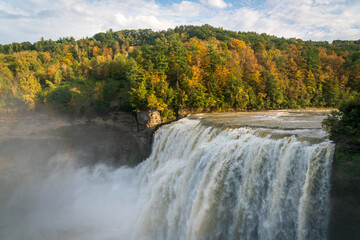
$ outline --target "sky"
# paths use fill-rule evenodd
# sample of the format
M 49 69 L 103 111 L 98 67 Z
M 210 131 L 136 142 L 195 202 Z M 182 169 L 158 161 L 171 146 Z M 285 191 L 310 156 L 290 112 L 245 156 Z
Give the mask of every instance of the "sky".
M 126 29 L 145 29 L 162 30 L 181 25 L 196 25 L 209 24 L 215 27 L 222 27 L 228 30 L 263 33 L 289 38 L 295 37 L 305 40 L 323 41 L 344 40 L 355 40 L 360 39 L 360 0 L 243 0 L 239 1 L 231 0 L 173 0 L 169 1 L 163 0 L 107 0 L 0 0 L 0 45 L 14 42 L 37 41 L 42 38 L 56 40 L 62 37 L 73 37 L 77 39 L 85 37 L 90 37 L 99 32 L 105 32 L 111 28 L 115 31 Z

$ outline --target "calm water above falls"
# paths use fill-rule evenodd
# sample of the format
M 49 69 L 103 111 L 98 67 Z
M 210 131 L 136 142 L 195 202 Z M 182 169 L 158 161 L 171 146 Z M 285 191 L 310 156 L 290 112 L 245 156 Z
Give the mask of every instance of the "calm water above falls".
M 333 147 L 319 127 L 326 113 L 293 113 L 275 112 L 256 114 L 252 116 L 224 115 L 201 115 L 191 119 L 186 118 L 160 128 L 155 135 L 152 153 L 148 159 L 135 168 L 119 168 L 115 169 L 102 165 L 79 167 L 75 159 L 60 151 L 39 168 L 34 166 L 27 168 L 27 173 L 10 184 L 11 173 L 7 179 L 9 196 L 1 201 L 0 218 L 0 235 L 2 239 L 171 239 L 326 239 L 329 208 L 329 184 Z M 12 166 L 5 169 L 15 172 L 22 168 Z

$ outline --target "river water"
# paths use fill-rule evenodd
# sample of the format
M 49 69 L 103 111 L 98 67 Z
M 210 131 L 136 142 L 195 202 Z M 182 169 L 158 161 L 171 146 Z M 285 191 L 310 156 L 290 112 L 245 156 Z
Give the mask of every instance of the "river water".
M 309 111 L 276 111 L 256 113 L 209 114 L 195 115 L 161 127 L 155 134 L 151 156 L 136 167 L 116 167 L 98 162 L 87 163 L 79 159 L 78 149 L 74 147 L 69 151 L 60 138 L 37 133 L 39 129 L 36 124 L 18 123 L 15 132 L 13 122 L 2 121 L 0 148 L 0 239 L 44 239 L 55 240 L 62 239 L 97 240 L 124 239 L 163 240 L 190 239 L 327 239 L 327 228 L 329 216 L 329 182 L 333 152 L 333 146 L 321 129 L 321 122 L 329 112 Z M 22 128 L 26 129 L 23 141 L 8 141 L 22 133 Z

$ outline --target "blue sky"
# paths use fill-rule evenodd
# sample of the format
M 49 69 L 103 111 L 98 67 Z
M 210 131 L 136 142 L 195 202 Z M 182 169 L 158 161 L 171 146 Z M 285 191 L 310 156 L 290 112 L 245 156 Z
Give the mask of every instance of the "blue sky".
M 171 1 L 159 0 L 23 0 L 0 0 L 0 44 L 28 41 L 32 42 L 37 41 L 42 37 L 55 40 L 61 37 L 73 36 L 77 39 L 110 29 L 114 30 L 148 28 L 159 30 L 186 24 L 199 25 L 207 23 L 216 27 L 238 31 L 254 31 L 260 33 L 266 33 L 287 38 L 294 37 L 306 40 L 324 40 L 331 41 L 337 39 L 351 40 L 360 39 L 360 0 L 244 0 L 240 1 L 230 0 L 175 0 Z

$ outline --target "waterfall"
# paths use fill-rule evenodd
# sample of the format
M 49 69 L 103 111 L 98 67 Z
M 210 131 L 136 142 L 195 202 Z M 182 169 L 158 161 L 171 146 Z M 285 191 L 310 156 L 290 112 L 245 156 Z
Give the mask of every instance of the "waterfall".
M 75 155 L 60 151 L 46 163 L 27 162 L 23 158 L 26 167 L 22 172 L 10 167 L 0 171 L 1 183 L 5 185 L 8 178 L 17 171 L 16 185 L 11 195 L 1 201 L 7 204 L 0 204 L 0 238 L 16 240 L 37 240 L 41 239 L 54 240 L 66 239 L 97 240 L 131 239 L 136 240 L 229 240 L 233 239 L 250 240 L 327 239 L 327 230 L 329 210 L 329 182 L 334 144 L 325 139 L 311 139 L 308 133 L 301 137 L 302 129 L 284 130 L 239 127 L 229 128 L 218 123 L 214 126 L 204 120 L 186 118 L 163 126 L 155 133 L 151 156 L 135 168 L 113 168 L 103 165 L 80 167 L 76 165 Z
M 151 156 L 139 168 L 142 189 L 141 194 L 143 200 L 134 231 L 134 239 L 247 239 L 251 240 L 256 239 L 326 239 L 329 208 L 329 182 L 333 149 L 333 145 L 328 140 L 317 143 L 299 140 L 295 135 L 287 134 L 287 136 L 279 137 L 268 130 L 243 128 L 231 129 L 222 129 L 217 127 L 205 126 L 198 120 L 183 119 L 175 123 L 162 127 L 155 135 Z

